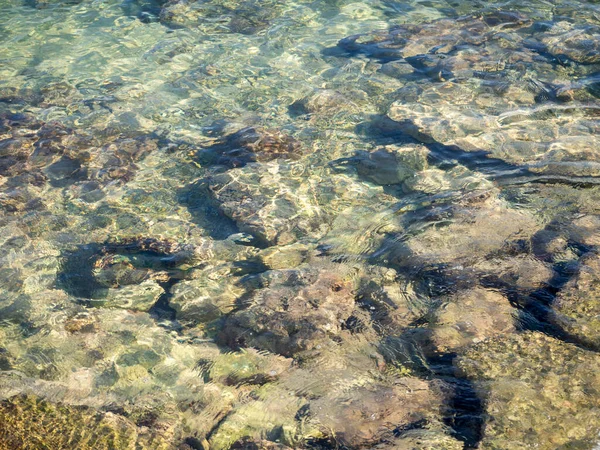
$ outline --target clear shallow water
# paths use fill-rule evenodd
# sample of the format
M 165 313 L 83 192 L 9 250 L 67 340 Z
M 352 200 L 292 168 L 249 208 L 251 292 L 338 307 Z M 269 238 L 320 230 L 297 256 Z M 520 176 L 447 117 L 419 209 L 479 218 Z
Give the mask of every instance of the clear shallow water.
M 204 448 L 591 449 L 599 442 L 600 301 L 598 150 L 600 78 L 600 13 L 595 2 L 352 2 L 348 1 L 0 2 L 0 246 L 0 448 Z

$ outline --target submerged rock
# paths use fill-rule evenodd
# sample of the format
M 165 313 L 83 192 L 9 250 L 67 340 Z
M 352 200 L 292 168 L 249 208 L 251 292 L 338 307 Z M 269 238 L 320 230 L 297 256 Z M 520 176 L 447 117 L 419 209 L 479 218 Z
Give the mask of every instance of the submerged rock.
M 310 235 L 318 235 L 326 225 L 328 218 L 324 210 L 316 203 L 313 194 L 313 184 L 295 176 L 294 168 L 286 165 L 272 164 L 254 165 L 212 176 L 205 180 L 203 186 L 216 201 L 219 208 L 227 216 L 234 220 L 240 231 L 254 235 L 262 245 L 282 245 L 291 243 L 302 237 Z
M 182 323 L 189 326 L 204 325 L 228 313 L 236 307 L 238 298 L 242 298 L 247 289 L 241 282 L 242 277 L 249 273 L 256 273 L 265 270 L 265 266 L 257 257 L 258 250 L 253 246 L 239 244 L 247 242 L 248 235 L 236 234 L 225 240 L 219 241 L 207 240 L 195 248 L 194 252 L 200 263 L 185 272 L 180 280 L 170 289 L 169 304 L 177 313 L 177 318 Z
M 389 146 L 370 152 L 362 151 L 358 152 L 354 157 L 333 161 L 332 164 L 335 167 L 340 167 L 344 165 L 350 165 L 355 167 L 359 176 L 378 185 L 391 185 L 400 184 L 410 178 L 415 176 L 417 172 L 428 169 L 428 152 L 426 148 L 422 146 L 417 146 L 409 145 L 398 148 L 397 146 Z
M 479 262 L 474 266 L 474 270 L 479 271 L 480 275 L 488 285 L 494 285 L 500 289 L 503 287 L 510 287 L 514 290 L 521 290 L 521 292 L 532 292 L 538 289 L 542 289 L 552 284 L 552 280 L 555 274 L 550 265 L 526 253 L 528 249 L 523 249 L 522 254 L 514 255 L 504 255 Z M 510 243 L 507 243 L 507 249 L 500 249 L 498 253 L 505 251 L 511 252 Z M 523 242 L 518 240 L 514 243 L 517 247 Z
M 244 287 L 240 285 L 238 277 L 234 276 L 235 268 L 225 265 L 221 267 L 210 267 L 201 273 L 196 274 L 193 280 L 185 280 L 178 283 L 171 289 L 170 306 L 176 310 L 178 319 L 186 325 L 195 325 L 206 324 L 221 317 L 230 312 L 236 307 L 238 300 L 246 291 Z
M 487 256 L 502 249 L 511 240 L 527 239 L 539 229 L 537 221 L 531 214 L 514 208 L 489 192 L 476 192 L 450 203 L 441 202 L 406 214 L 402 219 L 400 231 L 391 236 L 398 236 L 383 244 L 382 256 L 386 255 L 389 261 L 401 266 L 405 266 L 415 262 L 437 264 L 453 263 L 471 266 Z
M 296 160 L 304 153 L 299 142 L 284 133 L 251 127 L 247 127 L 226 136 L 208 148 L 199 151 L 198 158 L 201 164 L 206 165 L 216 164 L 231 167 L 242 167 L 251 162 L 264 162 L 279 159 Z
M 271 247 L 261 251 L 258 256 L 262 264 L 269 269 L 289 269 L 297 267 L 307 260 L 310 252 L 313 249 L 309 246 L 297 243 L 292 245 L 284 246 Z
M 196 257 L 192 247 L 165 240 L 139 237 L 107 242 L 103 244 L 92 244 L 81 246 L 73 251 L 63 253 L 62 269 L 57 278 L 58 286 L 70 294 L 91 305 L 144 311 L 148 311 L 165 292 L 160 283 L 175 279 L 183 278 L 185 271 Z
M 77 314 L 67 320 L 64 325 L 64 329 L 70 333 L 89 332 L 95 332 L 97 328 L 96 326 L 98 319 L 95 315 L 86 312 Z
M 507 182 L 528 175 L 532 181 L 564 177 L 596 177 L 600 171 L 595 159 L 598 133 L 598 108 L 588 104 L 554 105 L 535 106 L 533 99 L 524 104 L 519 104 L 519 97 L 488 95 L 482 81 L 474 80 L 466 86 L 453 82 L 447 82 L 439 86 L 432 86 L 423 90 L 418 99 L 419 107 L 415 109 L 412 103 L 399 100 L 392 104 L 388 113 L 389 117 L 397 122 L 403 132 L 425 143 L 446 146 L 433 149 L 442 158 L 453 155 L 467 166 Z M 480 100 L 489 101 L 489 105 L 477 105 Z M 499 161 L 505 162 L 504 167 Z
M 370 57 L 385 61 L 393 61 L 428 54 L 433 55 L 448 54 L 465 47 L 485 44 L 499 38 L 498 35 L 506 36 L 505 31 L 523 28 L 531 24 L 529 19 L 517 13 L 499 11 L 480 15 L 467 16 L 456 19 L 443 19 L 423 24 L 405 24 L 393 27 L 388 31 L 378 31 L 363 35 L 354 35 L 341 40 L 337 46 L 351 53 L 363 53 Z M 485 58 L 485 54 L 481 54 L 480 58 Z
M 356 301 L 359 308 L 368 313 L 370 320 L 375 328 L 384 335 L 402 332 L 424 317 L 429 312 L 433 302 L 418 296 L 404 277 L 394 270 L 368 265 L 357 273 L 358 281 L 358 287 L 356 291 Z
M 235 449 L 240 450 L 291 450 L 291 447 L 278 443 L 262 439 L 254 439 L 246 437 L 239 440 L 233 443 L 229 448 L 233 450 Z
M 103 307 L 113 307 L 138 311 L 147 311 L 151 309 L 162 295 L 165 294 L 165 290 L 155 281 L 151 280 L 146 280 L 137 285 L 127 286 L 115 289 L 109 289 L 105 300 L 89 302 L 91 305 Z
M 259 386 L 276 380 L 283 375 L 291 368 L 291 360 L 275 355 L 251 349 L 226 353 L 220 355 L 212 360 L 202 361 L 202 367 L 207 381 L 217 381 L 226 385 L 241 386 L 247 385 L 254 386 Z
M 559 23 L 547 30 L 540 23 L 531 38 L 532 22 L 516 13 L 499 11 L 494 13 L 450 19 L 443 19 L 420 25 L 407 24 L 364 35 L 352 36 L 340 41 L 339 46 L 351 53 L 364 53 L 371 58 L 410 65 L 427 80 L 412 81 L 417 77 L 409 74 L 408 83 L 395 93 L 395 100 L 388 109 L 388 116 L 397 123 L 397 134 L 408 135 L 430 146 L 433 158 L 438 158 L 443 165 L 457 159 L 468 167 L 507 182 L 525 182 L 529 181 L 568 182 L 570 178 L 598 177 L 600 169 L 597 163 L 598 133 L 598 109 L 593 105 L 597 78 L 587 64 L 597 63 L 597 30 L 592 27 L 578 27 Z M 566 59 L 574 62 L 566 69 L 556 63 Z
M 129 181 L 133 176 L 138 168 L 135 164 L 145 158 L 149 154 L 158 150 L 159 146 L 159 137 L 150 135 L 139 135 L 141 136 L 130 137 L 124 136 L 116 139 L 103 147 L 100 154 L 91 161 L 91 167 L 94 174 L 92 178 L 102 181 L 118 180 L 123 181 Z
M 562 64 L 568 64 L 569 60 L 572 62 L 584 64 L 596 64 L 600 62 L 600 27 L 591 25 L 582 26 L 565 21 L 554 23 L 546 32 L 537 34 L 528 40 L 526 44 L 539 51 L 546 52 L 552 55 Z
M 352 91 L 345 93 L 332 89 L 318 89 L 309 95 L 291 104 L 288 109 L 289 113 L 294 117 L 304 115 L 324 117 L 329 117 L 337 115 L 352 114 L 358 113 L 363 109 L 370 109 L 366 101 L 365 96 Z
M 600 425 L 597 411 L 600 406 L 600 394 L 598 376 L 600 372 L 600 357 L 595 353 L 580 349 L 572 344 L 562 342 L 540 333 L 527 332 L 489 339 L 473 347 L 463 356 L 459 357 L 456 363 L 461 372 L 470 378 L 479 392 L 485 397 L 486 420 L 481 447 L 511 450 L 532 448 L 546 450 L 571 447 L 592 448 L 597 442 Z
M 509 300 L 500 293 L 479 288 L 468 291 L 462 291 L 451 297 L 441 299 L 441 303 L 434 313 L 434 323 L 431 327 L 431 334 L 428 338 L 435 352 L 440 353 L 461 352 L 471 344 L 480 342 L 486 339 L 501 336 L 510 335 L 516 331 L 515 322 L 517 310 L 511 306 Z
M 160 13 L 160 23 L 171 26 L 208 26 L 217 18 L 220 26 L 216 30 L 222 29 L 224 24 L 227 30 L 232 33 L 238 33 L 246 35 L 256 34 L 269 26 L 271 21 L 280 15 L 281 3 L 276 0 L 265 1 L 249 0 L 218 1 L 194 0 L 170 0 L 163 7 Z
M 424 429 L 418 429 L 414 430 L 409 430 L 405 432 L 399 437 L 389 443 L 381 444 L 371 447 L 375 450 L 460 450 L 464 449 L 464 442 L 458 440 L 440 431 Z
M 487 80 L 491 86 L 499 80 L 518 85 L 521 80 L 515 74 L 528 72 L 528 67 L 535 67 L 539 75 L 545 77 L 560 74 L 553 66 L 557 63 L 567 67 L 569 61 L 578 64 L 594 64 L 600 61 L 597 40 L 600 27 L 587 25 L 582 26 L 566 22 L 559 22 L 550 27 L 544 23 L 538 23 L 517 12 L 499 10 L 449 19 L 439 19 L 425 24 L 404 24 L 392 27 L 387 31 L 377 31 L 361 35 L 350 36 L 338 42 L 337 46 L 351 54 L 361 53 L 386 63 L 381 70 L 390 74 L 404 77 L 413 73 L 408 66 L 436 81 L 460 80 L 477 77 Z M 553 86 L 538 82 L 537 88 L 551 97 L 569 99 L 558 92 L 550 93 Z M 497 83 L 497 87 L 506 90 L 508 86 Z M 587 74 L 587 69 L 581 68 L 581 74 Z M 389 67 L 390 62 L 396 64 Z
M 544 336 L 517 333 L 519 327 L 546 325 L 546 319 L 583 347 L 598 343 L 595 254 L 598 244 L 597 189 L 546 190 L 547 186 L 527 182 L 598 176 L 598 78 L 595 58 L 597 30 L 569 24 L 534 24 L 518 14 L 500 12 L 419 24 L 423 17 L 393 29 L 345 39 L 340 45 L 350 52 L 368 55 L 349 61 L 319 51 L 349 28 L 381 27 L 388 11 L 406 22 L 426 11 L 394 1 L 371 5 L 334 0 L 287 3 L 276 0 L 132 0 L 132 14 L 105 10 L 108 40 L 130 36 L 134 45 L 107 50 L 68 60 L 71 84 L 57 83 L 31 93 L 0 89 L 0 98 L 48 119 L 11 113 L 0 116 L 0 204 L 4 210 L 0 278 L 0 396 L 0 448 L 50 447 L 63 448 L 162 448 L 238 448 L 280 450 L 292 448 L 415 449 L 592 447 L 598 435 L 596 355 Z M 244 128 L 220 137 L 211 146 L 180 148 L 153 134 L 136 134 L 137 128 L 158 129 L 191 139 L 220 128 L 216 117 L 270 125 Z M 163 8 L 163 24 L 195 27 L 180 31 L 142 24 L 132 17 L 144 7 Z M 36 67 L 19 72 L 13 83 L 35 84 L 29 74 L 54 71 L 58 62 L 41 58 Z M 548 315 L 525 322 L 529 297 Z M 89 129 L 73 129 L 50 121 L 56 117 Z M 45 401 L 11 397 L 17 393 L 38 393 Z M 78 101 L 109 89 L 115 96 Z M 452 377 L 452 357 L 462 371 L 460 379 Z M 371 128 L 355 124 L 376 113 Z M 564 204 L 576 219 L 559 218 Z M 442 4 L 436 0 L 426 10 L 428 18 Z M 242 59 L 228 57 L 231 50 L 247 52 Z M 524 182 L 520 192 L 505 185 Z M 89 407 L 56 405 L 56 400 Z M 583 252 L 578 271 L 570 271 Z
M 320 348 L 333 342 L 336 336 L 343 332 L 342 324 L 351 316 L 355 304 L 351 282 L 338 270 L 313 265 L 290 270 L 269 271 L 258 276 L 255 282 L 262 286 L 245 299 L 239 311 L 229 314 L 219 340 L 232 348 L 243 347 L 252 347 L 271 351 L 286 356 L 297 356 Z
M 305 208 L 300 208 L 303 202 L 302 196 L 310 202 L 299 182 L 289 179 L 295 185 L 293 190 L 280 183 L 282 178 L 287 176 L 287 170 L 282 174 L 276 166 L 272 172 L 268 167 L 262 167 L 252 172 L 248 171 L 222 174 L 216 175 L 207 180 L 207 186 L 210 194 L 217 200 L 219 207 L 225 215 L 235 221 L 240 231 L 252 234 L 260 241 L 267 245 L 291 243 L 301 236 L 315 233 L 326 220 L 321 209 L 316 205 L 309 205 Z
M 376 385 L 354 389 L 338 397 L 326 396 L 309 404 L 309 420 L 319 426 L 325 436 L 330 436 L 342 445 L 354 448 L 379 448 L 371 447 L 379 442 L 392 442 L 395 436 L 402 436 L 404 430 L 412 427 L 442 428 L 439 418 L 450 391 L 449 387 L 442 382 L 436 381 L 431 382 L 409 377 L 397 378 L 393 386 Z
M 210 448 L 221 450 L 236 448 L 254 448 L 251 443 L 249 447 L 238 447 L 243 443 L 251 442 L 265 434 L 274 441 L 278 441 L 282 444 L 277 445 L 273 442 L 268 445 L 269 441 L 262 441 L 262 446 L 256 448 L 274 450 L 280 449 L 295 448 L 296 438 L 298 431 L 298 426 L 295 420 L 295 414 L 302 406 L 302 401 L 294 397 L 281 399 L 277 403 L 264 399 L 250 402 L 240 406 L 237 410 L 228 416 L 210 438 Z
M 0 118 L 0 175 L 7 177 L 8 182 L 3 186 L 3 190 L 28 185 L 40 188 L 47 184 L 57 188 L 82 186 L 81 198 L 95 201 L 104 196 L 100 189 L 110 183 L 130 181 L 138 169 L 136 164 L 158 149 L 159 137 L 149 134 L 142 134 L 130 136 L 118 134 L 101 138 L 85 131 L 71 129 L 57 122 L 44 123 L 27 114 L 3 114 Z M 100 195 L 94 195 L 91 191 L 99 191 Z M 14 195 L 14 189 L 6 195 Z
M 255 239 L 252 245 L 261 247 L 290 245 L 298 241 L 306 242 L 316 241 L 327 233 L 335 217 L 345 212 L 351 215 L 353 211 L 364 207 L 379 208 L 377 201 L 388 200 L 381 187 L 367 184 L 345 174 L 333 173 L 329 170 L 312 172 L 313 168 L 303 161 L 296 163 L 285 163 L 281 161 L 271 161 L 263 163 L 253 163 L 221 173 L 210 175 L 194 184 L 194 189 L 201 192 L 212 200 L 214 207 L 234 221 L 240 231 L 252 235 Z
M 596 249 L 600 248 L 600 216 L 596 215 L 585 215 L 578 218 L 566 227 L 566 231 L 571 241 L 578 245 L 586 246 L 589 249 Z

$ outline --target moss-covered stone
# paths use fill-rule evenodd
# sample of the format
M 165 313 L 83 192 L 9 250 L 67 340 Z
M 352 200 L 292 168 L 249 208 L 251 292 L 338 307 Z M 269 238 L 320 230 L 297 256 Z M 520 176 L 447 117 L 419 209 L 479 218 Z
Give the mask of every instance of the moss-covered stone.
M 473 380 L 477 389 L 485 397 L 485 424 L 482 448 L 497 450 L 536 449 L 551 450 L 562 448 L 591 448 L 596 444 L 600 430 L 600 417 L 597 412 L 600 407 L 600 356 L 540 333 L 527 332 L 488 340 L 474 346 L 455 363 L 463 374 Z
M 580 260 L 573 278 L 562 288 L 553 304 L 554 312 L 551 316 L 554 322 L 574 337 L 579 340 L 600 349 L 600 256 L 594 251 L 583 256 Z
M 8 450 L 43 449 L 51 450 L 58 449 L 96 449 L 100 450 L 119 449 L 170 449 L 169 443 L 160 437 L 152 436 L 148 431 L 144 432 L 134 424 L 122 416 L 110 413 L 102 413 L 91 408 L 80 406 L 70 406 L 59 403 L 52 403 L 32 395 L 24 395 L 11 398 L 0 402 L 0 448 Z

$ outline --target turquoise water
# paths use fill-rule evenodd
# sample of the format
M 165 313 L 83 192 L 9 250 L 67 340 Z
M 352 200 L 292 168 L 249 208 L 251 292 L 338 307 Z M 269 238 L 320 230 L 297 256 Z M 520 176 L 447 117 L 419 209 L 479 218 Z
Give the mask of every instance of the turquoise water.
M 0 0 L 0 448 L 12 449 L 289 449 L 592 449 L 600 443 L 600 255 L 600 5 L 593 1 L 464 1 L 222 0 L 72 1 Z

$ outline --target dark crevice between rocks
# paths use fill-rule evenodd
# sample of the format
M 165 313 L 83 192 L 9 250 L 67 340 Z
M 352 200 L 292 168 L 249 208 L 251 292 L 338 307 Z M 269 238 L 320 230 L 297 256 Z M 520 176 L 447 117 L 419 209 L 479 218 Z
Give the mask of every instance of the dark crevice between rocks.
M 453 363 L 456 353 L 445 353 L 432 356 L 425 356 L 420 349 L 427 344 L 429 330 L 423 327 L 407 329 L 401 336 L 394 338 L 387 338 L 395 341 L 389 348 L 394 348 L 392 352 L 385 350 L 385 340 L 381 350 L 384 357 L 387 361 L 399 363 L 404 367 L 408 367 L 416 374 L 423 378 L 440 380 L 450 385 L 452 393 L 442 413 L 444 424 L 449 427 L 451 436 L 463 442 L 466 449 L 476 449 L 483 436 L 484 418 L 485 413 L 484 402 L 480 397 L 470 379 L 457 376 Z M 416 429 L 419 424 L 414 424 Z
M 556 323 L 553 314 L 552 305 L 559 293 L 577 272 L 575 268 L 575 261 L 556 262 L 552 266 L 554 276 L 544 286 L 531 292 L 517 287 L 490 274 L 455 272 L 443 265 L 424 265 L 419 268 L 419 264 L 390 265 L 408 276 L 417 295 L 431 300 L 430 309 L 436 309 L 435 297 L 444 296 L 477 285 L 501 292 L 506 296 L 513 307 L 519 310 L 518 326 L 521 331 L 537 331 L 587 351 L 599 352 L 599 347 L 570 334 Z M 443 380 L 453 386 L 453 394 L 447 405 L 444 423 L 451 428 L 454 437 L 464 442 L 467 449 L 477 448 L 482 438 L 485 416 L 485 399 L 478 394 L 472 381 L 465 378 L 457 377 L 453 361 L 457 355 L 453 352 L 426 357 L 420 349 L 430 347 L 427 326 L 430 321 L 430 315 L 425 311 L 421 317 L 409 325 L 412 326 L 399 336 L 389 337 L 381 345 L 393 349 L 391 354 L 381 351 L 386 360 L 399 362 L 402 366 L 407 367 L 420 376 Z M 529 253 L 534 250 L 526 242 L 517 241 L 503 252 Z M 569 247 L 579 256 L 591 251 L 590 247 L 577 242 L 568 242 Z
M 213 426 L 210 430 L 206 435 L 205 439 L 208 443 L 209 442 L 213 435 L 217 432 L 220 427 L 227 419 L 233 412 L 234 411 L 230 411 L 222 416 Z
M 234 221 L 221 212 L 216 201 L 212 199 L 208 189 L 201 181 L 192 183 L 178 191 L 178 201 L 187 208 L 196 224 L 208 233 L 211 238 L 218 240 L 223 240 L 233 234 L 239 233 L 239 230 Z
M 582 349 L 596 352 L 600 351 L 598 346 L 574 336 L 565 330 L 557 322 L 554 316 L 553 305 L 560 292 L 578 272 L 577 267 L 577 259 L 551 263 L 551 255 L 544 247 L 545 235 L 563 229 L 567 226 L 564 220 L 552 221 L 543 229 L 534 235 L 529 243 L 519 242 L 517 248 L 512 249 L 519 253 L 530 254 L 537 259 L 550 263 L 553 274 L 552 278 L 541 287 L 531 292 L 520 289 L 492 275 L 479 275 L 480 284 L 484 287 L 500 291 L 507 297 L 513 307 L 519 310 L 518 326 L 523 331 L 533 331 L 540 332 L 562 341 L 576 346 Z M 577 258 L 581 258 L 585 254 L 595 249 L 578 241 L 568 240 L 566 245 Z
M 428 158 L 430 164 L 446 170 L 461 164 L 473 171 L 484 174 L 501 186 L 506 186 L 537 183 L 542 184 L 561 184 L 584 188 L 600 185 L 600 177 L 580 177 L 533 173 L 525 166 L 517 166 L 497 158 L 490 157 L 490 153 L 483 151 L 466 151 L 457 146 L 442 144 L 428 135 L 421 134 L 420 139 L 412 138 L 405 133 L 408 126 L 417 130 L 417 126 L 410 120 L 400 123 L 394 121 L 385 116 L 373 116 L 370 121 L 361 125 L 357 131 L 376 144 L 382 135 L 384 140 L 399 143 L 420 143 L 426 146 L 430 151 Z M 549 319 L 552 313 L 551 306 L 557 294 L 573 275 L 567 264 L 555 264 L 553 268 L 556 275 L 547 285 L 532 293 L 525 294 L 515 287 L 492 276 L 483 276 L 479 283 L 484 287 L 500 290 L 508 297 L 512 305 L 522 311 L 519 323 L 523 330 L 539 331 L 588 350 L 599 351 L 594 346 L 572 336 Z M 571 242 L 570 246 L 581 253 L 590 250 L 580 244 Z M 392 244 L 399 245 L 397 236 L 390 236 Z M 384 253 L 390 249 L 382 248 L 379 252 Z
M 188 437 L 183 440 L 184 448 L 183 446 L 184 450 L 186 447 L 193 450 L 205 450 L 205 447 L 200 439 L 193 437 Z
M 331 437 L 327 437 L 323 438 L 311 438 L 307 440 L 304 444 L 305 448 L 313 450 L 354 450 L 342 444 L 341 444 Z
M 432 137 L 418 131 L 418 126 L 408 119 L 400 123 L 395 121 L 385 115 L 371 116 L 370 120 L 357 126 L 357 133 L 363 136 L 367 140 L 377 145 L 394 144 L 421 144 L 428 148 L 428 163 L 443 170 L 450 170 L 458 165 L 462 165 L 475 172 L 481 173 L 496 181 L 512 180 L 520 177 L 533 176 L 526 167 L 514 165 L 500 159 L 491 157 L 488 151 L 466 151 L 455 145 L 446 145 L 437 141 Z M 419 140 L 406 133 L 410 129 L 414 129 L 416 135 L 420 136 Z M 353 158 L 346 158 L 350 163 Z
M 380 317 L 372 316 L 374 321 L 380 320 L 382 327 L 379 332 L 387 336 L 380 345 L 380 351 L 388 363 L 395 363 L 408 368 L 419 377 L 442 380 L 452 386 L 452 394 L 445 408 L 444 422 L 450 429 L 453 437 L 463 442 L 466 449 L 477 448 L 482 438 L 485 419 L 485 401 L 476 391 L 473 381 L 457 375 L 453 362 L 457 353 L 431 354 L 422 350 L 435 347 L 430 343 L 428 326 L 439 303 L 435 300 L 478 285 L 495 289 L 499 289 L 498 285 L 489 283 L 490 278 L 469 270 L 455 270 L 451 264 L 433 264 L 414 255 L 397 236 L 390 236 L 379 248 L 369 255 L 370 263 L 393 268 L 403 275 L 414 289 L 416 295 L 420 300 L 420 317 L 416 319 L 398 336 L 390 336 L 385 324 L 385 316 Z M 423 217 L 423 211 L 408 213 L 404 219 L 408 227 L 412 223 L 422 223 L 429 215 Z M 501 250 L 520 253 L 531 249 L 523 242 L 514 242 L 510 248 Z M 371 309 L 367 298 L 357 298 L 358 303 L 364 303 L 366 308 Z M 558 278 L 550 284 L 557 287 L 567 281 Z M 515 288 L 508 285 L 501 290 L 508 294 L 509 288 Z M 434 211 L 436 220 L 440 220 L 438 212 Z M 323 247 L 322 251 L 327 254 L 330 249 Z
M 239 277 L 247 275 L 254 275 L 263 273 L 268 271 L 269 267 L 265 265 L 261 258 L 257 257 L 251 257 L 244 260 L 234 262 L 232 265 L 234 269 L 234 275 Z
M 429 358 L 428 362 L 432 372 L 432 376 L 449 384 L 453 389 L 453 393 L 448 402 L 444 414 L 444 424 L 452 430 L 451 435 L 464 443 L 466 449 L 474 449 L 478 447 L 483 435 L 485 420 L 485 403 L 477 391 L 472 381 L 466 378 L 455 377 L 455 369 L 453 365 L 453 360 L 457 355 L 453 353 L 446 353 L 435 357 Z
M 555 273 L 552 279 L 544 286 L 530 293 L 525 292 L 493 276 L 485 276 L 481 278 L 481 286 L 500 291 L 508 298 L 512 306 L 519 310 L 518 325 L 522 331 L 534 331 L 543 333 L 556 339 L 571 344 L 588 351 L 599 352 L 600 348 L 593 344 L 572 335 L 562 328 L 553 318 L 552 305 L 563 287 L 568 283 L 575 273 L 571 268 L 569 263 L 557 263 L 552 266 Z
M 405 331 L 396 336 L 387 336 L 380 345 L 380 352 L 388 362 L 409 368 L 416 376 L 429 379 L 439 379 L 452 386 L 452 393 L 446 405 L 443 420 L 450 430 L 453 437 L 463 442 L 466 449 L 476 449 L 483 437 L 485 421 L 485 399 L 475 386 L 475 381 L 458 375 L 454 363 L 457 353 L 453 352 L 432 355 L 430 350 L 426 352 L 423 350 L 436 348 L 429 338 L 431 331 L 428 327 L 439 304 L 435 299 L 478 286 L 501 291 L 506 295 L 513 306 L 523 311 L 524 316 L 535 317 L 538 331 L 542 331 L 556 338 L 590 349 L 587 345 L 577 341 L 548 321 L 547 315 L 552 300 L 573 274 L 568 264 L 555 264 L 556 276 L 543 288 L 528 294 L 507 283 L 503 283 L 496 277 L 470 271 L 457 271 L 445 264 L 432 264 L 415 257 L 411 259 L 406 255 L 403 260 L 397 261 L 387 258 L 374 258 L 372 263 L 393 267 L 407 277 L 417 296 L 423 299 L 422 312 L 421 316 L 413 321 Z M 503 251 L 523 253 L 531 250 L 524 242 L 518 242 Z M 530 323 L 529 329 L 537 329 Z
M 413 321 L 407 329 L 398 336 L 387 336 L 380 345 L 380 351 L 387 362 L 409 368 L 418 377 L 441 380 L 451 386 L 452 393 L 443 412 L 443 423 L 449 427 L 451 436 L 463 442 L 467 450 L 477 448 L 483 436 L 485 408 L 484 402 L 477 392 L 471 380 L 457 376 L 453 362 L 457 353 L 425 354 L 423 348 L 433 348 L 429 338 L 431 330 L 427 328 L 433 312 L 438 305 L 436 298 L 464 289 L 474 283 L 470 276 L 468 281 L 462 276 L 451 271 L 443 264 L 429 264 L 416 262 L 417 264 L 395 268 L 408 276 L 417 296 L 424 299 L 422 314 L 420 318 Z
M 157 322 L 162 323 L 168 322 L 175 323 L 176 319 L 176 311 L 171 307 L 169 302 L 172 297 L 172 288 L 181 280 L 177 279 L 169 279 L 168 281 L 159 283 L 165 292 L 161 295 L 157 301 L 148 311 L 148 312 Z M 177 326 L 176 328 L 181 328 L 181 326 Z
M 582 177 L 534 173 L 526 166 L 515 165 L 494 157 L 487 151 L 466 151 L 456 145 L 446 145 L 421 132 L 417 124 L 410 120 L 399 123 L 381 114 L 358 126 L 356 131 L 369 142 L 376 145 L 397 144 L 424 144 L 429 150 L 428 163 L 445 171 L 461 165 L 475 172 L 480 173 L 501 186 L 521 185 L 534 183 L 545 184 L 562 184 L 585 188 L 600 185 L 600 177 Z M 472 380 L 457 377 L 453 362 L 456 354 L 450 353 L 423 358 L 418 349 L 427 345 L 427 317 L 393 340 L 399 341 L 389 346 L 396 349 L 396 353 L 387 357 L 422 375 L 443 380 L 453 386 L 454 392 L 447 405 L 445 423 L 451 428 L 453 436 L 463 442 L 468 449 L 477 448 L 483 436 L 485 416 L 485 399 L 478 394 Z M 493 276 L 467 277 L 484 287 L 500 291 L 506 295 L 513 306 L 521 311 L 520 324 L 522 330 L 541 331 L 557 339 L 571 343 L 587 350 L 599 350 L 570 335 L 551 320 L 551 306 L 556 296 L 573 275 L 567 264 L 555 264 L 553 268 L 556 275 L 547 285 L 533 292 L 526 292 Z M 427 298 L 448 294 L 455 289 L 455 280 L 446 278 L 444 267 L 424 273 L 407 274 L 414 282 L 414 286 Z M 397 250 L 402 243 L 397 236 L 390 236 L 390 240 L 369 258 L 371 263 L 390 266 L 403 273 L 407 272 L 409 253 Z M 324 55 L 341 57 L 366 52 L 351 48 L 352 42 L 348 41 L 340 46 L 323 51 Z M 382 61 L 398 60 L 397 49 L 382 49 L 382 53 L 375 56 Z M 542 92 L 539 101 L 548 100 Z M 343 163 L 351 163 L 352 158 L 346 158 Z M 324 255 L 331 249 L 323 248 Z
M 454 394 L 449 403 L 449 411 L 454 413 L 445 418 L 445 424 L 451 427 L 455 438 L 465 443 L 465 449 L 477 449 L 483 437 L 484 425 L 484 417 L 485 411 L 484 402 L 480 397 L 471 381 L 467 379 L 453 379 L 451 383 L 454 388 Z
M 97 281 L 93 272 L 95 261 L 101 251 L 101 244 L 87 244 L 79 246 L 76 250 L 72 251 L 63 252 L 61 269 L 57 277 L 57 287 L 63 290 L 74 297 L 88 299 L 102 298 L 106 297 L 108 289 Z

